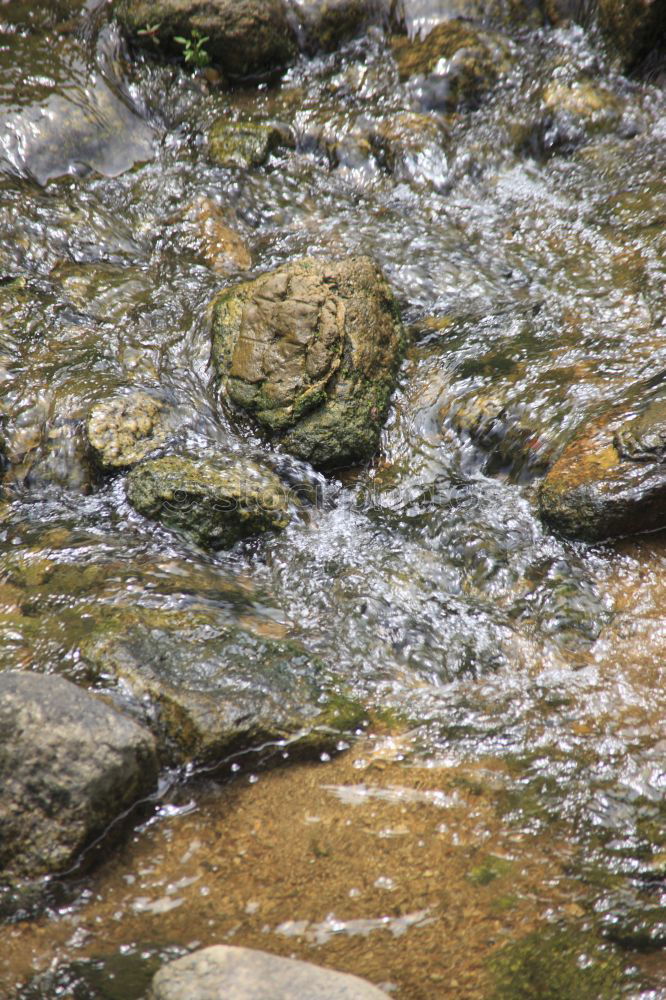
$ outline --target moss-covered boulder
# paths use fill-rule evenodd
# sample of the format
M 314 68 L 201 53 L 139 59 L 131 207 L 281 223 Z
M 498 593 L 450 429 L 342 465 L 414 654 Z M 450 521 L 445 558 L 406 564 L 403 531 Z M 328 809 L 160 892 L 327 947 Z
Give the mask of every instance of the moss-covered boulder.
M 154 790 L 157 779 L 157 760 L 153 737 L 147 729 L 61 677 L 9 671 L 0 675 L 0 869 L 8 875 L 31 877 L 62 870 L 72 865 L 80 851 L 137 801 Z
M 293 145 L 288 134 L 274 125 L 266 125 L 250 122 L 241 123 L 230 121 L 224 117 L 220 117 L 212 124 L 208 136 L 208 154 L 212 162 L 221 167 L 249 168 L 259 166 L 265 163 L 271 153 L 282 146 Z
M 358 36 L 372 26 L 397 30 L 402 27 L 402 4 L 395 0 L 291 0 L 289 7 L 293 26 L 301 48 L 310 53 L 321 51 L 333 51 L 346 41 Z
M 477 108 L 485 94 L 494 86 L 500 75 L 508 70 L 512 62 L 510 45 L 502 35 L 486 31 L 458 21 L 448 21 L 438 25 L 424 38 L 397 37 L 393 41 L 393 50 L 401 80 L 411 79 L 410 85 L 421 108 L 451 111 Z
M 106 687 L 117 685 L 132 702 L 147 711 L 147 723 L 153 728 L 163 758 L 178 761 L 215 758 L 235 750 L 257 747 L 269 740 L 294 739 L 303 750 L 331 748 L 342 733 L 356 728 L 363 718 L 363 707 L 330 690 L 324 665 L 295 640 L 269 638 L 233 625 L 223 624 L 212 615 L 198 611 L 188 615 L 176 614 L 145 615 L 145 623 L 91 638 L 82 648 L 82 659 L 93 676 L 103 678 Z
M 163 401 L 140 390 L 129 395 L 99 402 L 91 409 L 86 424 L 87 439 L 95 459 L 102 469 L 112 471 L 131 467 L 142 461 L 152 452 L 164 445 L 170 437 L 169 412 Z
M 253 415 L 262 428 L 273 433 L 286 450 L 323 468 L 347 464 L 370 457 L 376 449 L 405 345 L 405 337 L 391 290 L 377 265 L 367 257 L 359 257 L 333 262 L 311 258 L 301 259 L 219 294 L 213 302 L 213 362 L 227 398 Z
M 297 498 L 273 473 L 252 463 L 230 460 L 224 465 L 173 456 L 144 462 L 129 474 L 126 485 L 127 499 L 138 512 L 167 526 L 185 532 L 201 545 L 214 548 L 228 548 L 243 538 L 286 527 L 298 506 Z
M 286 66 L 296 54 L 295 38 L 288 22 L 286 9 L 282 0 L 115 0 L 114 14 L 136 42 L 145 44 L 155 51 L 155 45 L 171 55 L 182 54 L 184 48 L 174 41 L 175 37 L 191 38 L 194 31 L 207 39 L 203 48 L 228 77 L 239 78 L 265 73 Z M 158 27 L 148 34 L 140 34 L 153 26 Z
M 637 415 L 621 407 L 584 429 L 565 449 L 543 480 L 539 492 L 540 513 L 546 522 L 564 535 L 592 541 L 666 527 L 666 401 L 656 398 Z

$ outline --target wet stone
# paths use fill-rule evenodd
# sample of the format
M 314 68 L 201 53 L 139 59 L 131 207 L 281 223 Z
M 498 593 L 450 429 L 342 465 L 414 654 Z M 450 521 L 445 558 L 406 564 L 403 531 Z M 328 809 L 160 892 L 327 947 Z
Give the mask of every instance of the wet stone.
M 228 548 L 243 538 L 286 527 L 299 506 L 296 496 L 273 473 L 253 463 L 243 463 L 232 460 L 220 465 L 178 457 L 167 457 L 147 461 L 132 471 L 127 480 L 127 499 L 138 512 L 169 527 L 186 532 L 199 544 L 214 548 Z
M 402 27 L 401 5 L 395 0 L 288 0 L 290 19 L 300 47 L 310 53 L 321 51 L 333 51 L 346 41 L 359 35 L 372 26 L 397 30 Z
M 230 226 L 223 211 L 216 202 L 209 198 L 199 198 L 189 207 L 185 218 L 192 223 L 196 233 L 196 242 L 199 255 L 204 262 L 220 275 L 236 271 L 248 270 L 252 265 L 252 257 L 248 246 L 240 234 Z
M 404 334 L 391 291 L 378 267 L 367 257 L 330 262 L 307 257 L 219 294 L 213 303 L 213 362 L 228 399 L 254 416 L 262 428 L 274 434 L 286 450 L 323 468 L 367 458 L 375 451 L 404 349 Z
M 219 945 L 199 950 L 162 968 L 153 979 L 149 1000 L 181 1000 L 184 996 L 191 1000 L 218 1000 L 221 996 L 227 1000 L 301 1000 L 306 997 L 310 1000 L 382 1000 L 388 994 L 358 977 L 319 967 L 311 963 L 283 958 L 253 949 Z
M 614 442 L 617 449 L 622 457 L 632 461 L 662 463 L 666 462 L 666 400 L 662 399 L 654 402 L 635 418 L 620 428 L 615 436 Z
M 3 135 L 3 155 L 22 175 L 43 185 L 54 178 L 73 173 L 83 175 L 93 171 L 108 177 L 120 175 L 136 164 L 151 160 L 155 153 L 155 132 L 125 100 L 121 100 L 99 74 L 88 81 L 82 80 L 75 99 L 59 93 L 51 93 L 44 102 L 37 100 L 12 117 L 0 117 L 0 131 Z
M 160 619 L 137 624 L 111 635 L 92 638 L 83 648 L 82 658 L 92 672 L 109 684 L 120 685 L 136 706 L 148 707 L 148 720 L 157 737 L 162 755 L 170 760 L 213 759 L 233 750 L 255 747 L 271 740 L 299 738 L 301 745 L 330 750 L 342 731 L 353 728 L 362 717 L 362 708 L 335 695 L 326 695 L 322 678 L 323 664 L 296 641 L 268 638 L 234 626 L 221 624 L 203 615 L 193 613 L 185 617 L 162 615 Z
M 448 138 L 440 123 L 428 115 L 406 112 L 401 112 L 379 123 L 371 135 L 370 142 L 380 163 L 398 179 L 432 182 L 436 186 L 441 186 L 445 181 L 448 169 L 448 159 L 447 152 Z
M 494 86 L 500 75 L 508 70 L 511 64 L 511 52 L 509 42 L 502 35 L 484 31 L 457 21 L 448 21 L 438 25 L 424 39 L 394 38 L 392 45 L 401 81 L 410 80 L 410 87 L 415 101 L 422 110 L 471 110 L 478 107 L 485 94 Z
M 182 55 L 183 47 L 174 41 L 175 37 L 191 38 L 194 31 L 207 38 L 204 49 L 227 76 L 234 78 L 266 73 L 286 66 L 296 54 L 296 45 L 282 0 L 193 0 L 117 0 L 114 6 L 115 15 L 137 43 L 148 45 L 154 53 L 156 45 L 166 53 Z M 146 26 L 159 26 L 149 37 L 140 34 Z
M 103 470 L 111 471 L 129 468 L 144 460 L 150 453 L 163 446 L 169 438 L 170 432 L 167 409 L 163 401 L 144 392 L 136 392 L 129 395 L 100 402 L 90 412 L 86 426 L 87 439 L 96 460 Z
M 247 168 L 259 166 L 265 163 L 271 153 L 282 146 L 288 145 L 290 141 L 284 131 L 273 125 L 265 125 L 254 123 L 240 123 L 230 122 L 225 118 L 219 118 L 212 124 L 208 139 L 208 150 L 210 159 L 218 166 L 229 168 Z
M 155 788 L 157 773 L 157 761 L 153 738 L 149 731 L 92 695 L 60 677 L 17 672 L 0 673 L 0 781 L 3 791 L 0 801 L 0 867 L 12 875 L 29 876 L 60 871 L 72 865 L 82 849 L 124 811 Z
M 564 535 L 592 541 L 658 529 L 666 526 L 666 469 L 662 463 L 662 440 L 659 421 L 649 424 L 649 408 L 644 417 L 627 423 L 619 410 L 587 426 L 573 439 L 547 473 L 539 489 L 539 507 L 541 515 L 546 522 Z

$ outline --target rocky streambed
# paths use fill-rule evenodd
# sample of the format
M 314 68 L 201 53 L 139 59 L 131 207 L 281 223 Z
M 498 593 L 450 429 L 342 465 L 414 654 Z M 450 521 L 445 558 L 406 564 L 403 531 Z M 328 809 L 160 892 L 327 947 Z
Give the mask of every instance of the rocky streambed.
M 406 0 L 214 0 L 8 2 L 0 5 L 0 831 L 1 995 L 9 997 L 137 998 L 157 998 L 259 989 L 270 979 L 322 996 L 507 998 L 666 997 L 663 634 L 666 420 L 664 415 L 666 40 L 664 4 Z M 269 952 L 317 966 L 270 964 Z

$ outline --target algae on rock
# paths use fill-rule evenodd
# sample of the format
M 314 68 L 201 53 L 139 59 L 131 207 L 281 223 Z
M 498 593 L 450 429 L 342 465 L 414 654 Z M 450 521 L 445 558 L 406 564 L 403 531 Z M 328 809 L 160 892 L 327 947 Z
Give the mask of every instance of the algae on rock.
M 208 137 L 208 150 L 210 159 L 217 165 L 223 167 L 248 168 L 263 165 L 272 151 L 282 146 L 289 145 L 291 140 L 285 132 L 276 126 L 249 122 L 230 122 L 224 117 L 220 117 L 212 124 Z
M 405 336 L 390 288 L 377 265 L 367 257 L 332 262 L 306 257 L 220 293 L 213 302 L 213 363 L 223 390 L 232 402 L 251 413 L 265 430 L 273 433 L 286 450 L 321 467 L 343 465 L 370 457 L 375 452 L 405 346 Z
M 273 473 L 254 464 L 231 461 L 226 465 L 173 456 L 144 462 L 130 473 L 127 480 L 127 497 L 132 506 L 143 515 L 188 533 L 200 544 L 214 548 L 231 547 L 242 538 L 286 527 L 298 505 L 297 497 Z

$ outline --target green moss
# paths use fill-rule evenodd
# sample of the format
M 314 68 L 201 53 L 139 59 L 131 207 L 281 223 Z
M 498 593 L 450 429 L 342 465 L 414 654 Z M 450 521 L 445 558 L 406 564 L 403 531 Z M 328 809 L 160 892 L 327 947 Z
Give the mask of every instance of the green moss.
M 248 168 L 263 165 L 272 151 L 287 144 L 284 133 L 275 126 L 252 123 L 240 123 L 230 122 L 225 118 L 219 118 L 212 125 L 208 138 L 208 150 L 210 158 L 214 163 L 222 167 Z
M 481 863 L 473 867 L 467 874 L 467 878 L 474 886 L 486 886 L 497 879 L 510 874 L 514 866 L 513 862 L 494 855 L 487 855 Z
M 143 515 L 189 534 L 200 544 L 215 548 L 231 547 L 242 538 L 286 527 L 291 518 L 290 511 L 298 506 L 297 498 L 274 474 L 251 464 L 234 463 L 218 468 L 208 463 L 177 457 L 171 457 L 146 462 L 134 469 L 127 478 L 127 496 L 130 503 Z
M 618 1000 L 623 994 L 626 981 L 622 961 L 611 947 L 601 945 L 595 937 L 575 929 L 548 928 L 539 930 L 504 947 L 489 960 L 489 968 L 492 984 L 488 1000 Z

